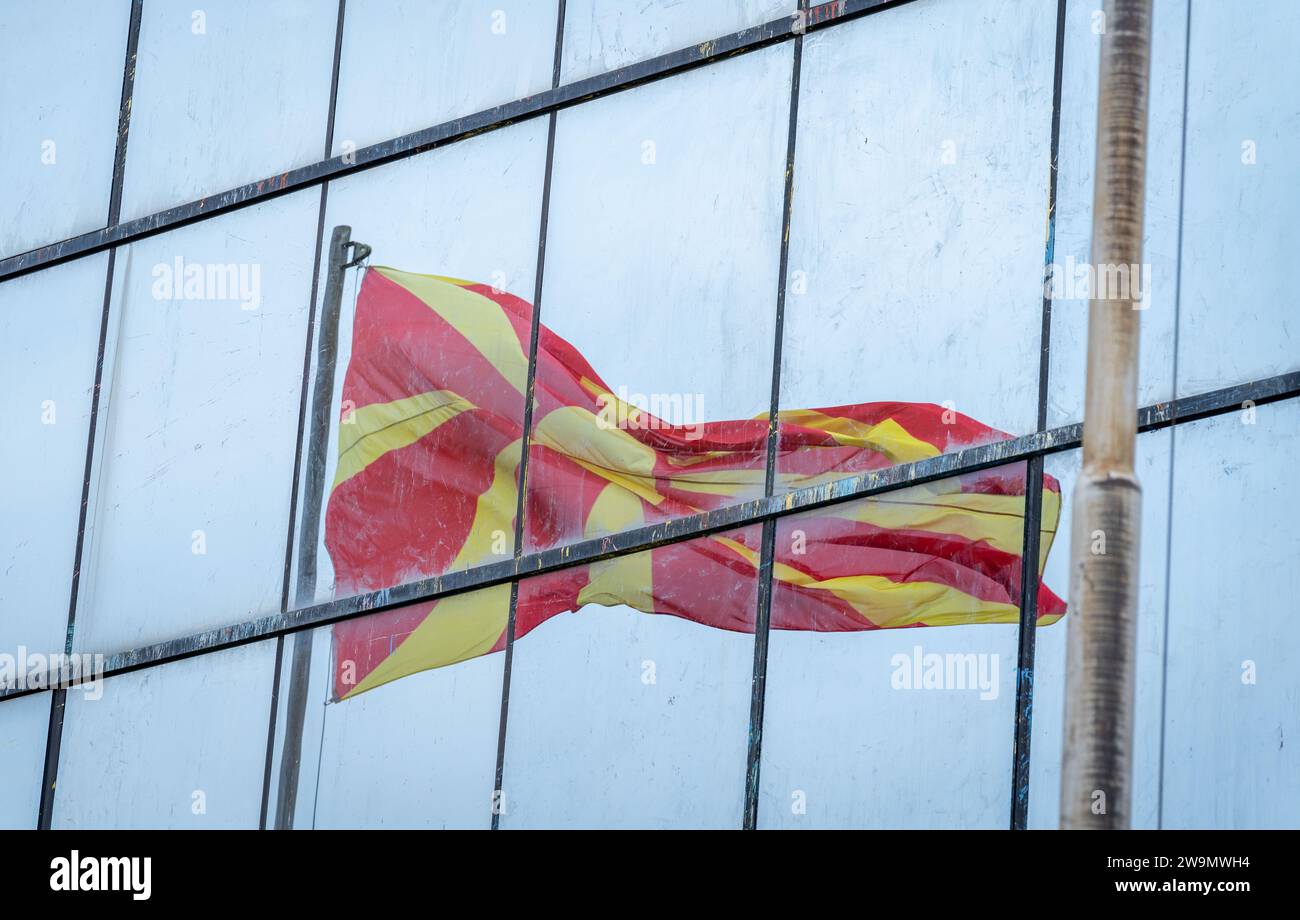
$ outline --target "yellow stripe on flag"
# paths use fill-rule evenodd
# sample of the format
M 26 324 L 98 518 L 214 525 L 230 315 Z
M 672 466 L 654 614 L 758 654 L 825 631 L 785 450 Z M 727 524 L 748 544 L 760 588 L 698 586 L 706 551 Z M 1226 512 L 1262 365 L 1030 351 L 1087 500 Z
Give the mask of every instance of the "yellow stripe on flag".
M 780 420 L 801 426 L 826 432 L 840 445 L 869 449 L 886 456 L 895 464 L 912 462 L 939 455 L 940 451 L 934 445 L 913 436 L 890 417 L 874 425 L 867 424 L 850 418 L 830 416 L 811 410 L 786 410 L 779 413 Z
M 806 590 L 825 591 L 850 604 L 867 622 L 882 628 L 905 626 L 920 622 L 930 625 L 955 625 L 977 623 L 1015 623 L 1019 621 L 1019 608 L 1014 605 L 981 600 L 952 587 L 927 581 L 897 582 L 884 576 L 864 575 L 819 579 L 783 563 L 773 562 L 773 578 Z M 725 545 L 757 567 L 759 559 L 756 552 L 729 538 L 714 536 L 714 540 Z
M 520 458 L 522 439 L 510 443 L 495 458 L 493 479 L 488 489 L 478 496 L 474 518 L 467 536 L 451 566 L 451 570 L 464 569 L 497 554 L 493 545 L 503 546 L 505 554 L 513 551 L 513 524 L 517 506 L 517 482 L 516 473 Z
M 645 501 L 658 506 L 665 498 L 653 488 L 656 451 L 631 437 L 626 431 L 602 425 L 594 414 L 579 406 L 563 406 L 546 414 L 534 427 L 533 442 L 557 451 L 582 467 L 612 483 L 616 483 Z
M 523 395 L 526 389 L 528 362 L 514 329 L 500 305 L 488 298 L 465 288 L 462 282 L 437 276 L 410 273 L 387 267 L 373 267 L 374 271 L 403 287 L 422 301 L 462 335 Z
M 504 584 L 439 599 L 422 622 L 395 650 L 342 698 L 347 699 L 402 677 L 422 671 L 449 665 L 485 654 L 492 649 L 506 629 L 509 607 L 510 585 Z
M 626 605 L 645 612 L 654 612 L 652 553 L 647 551 L 593 563 L 589 567 L 589 582 L 579 591 L 578 604 Z M 641 500 L 615 482 L 603 489 L 594 502 L 587 519 L 584 536 L 591 538 L 636 527 L 645 523 Z
M 339 426 L 339 454 L 334 487 L 351 478 L 388 452 L 410 445 L 428 434 L 440 425 L 475 406 L 451 391 L 430 391 L 386 403 L 368 405 L 355 410 Z

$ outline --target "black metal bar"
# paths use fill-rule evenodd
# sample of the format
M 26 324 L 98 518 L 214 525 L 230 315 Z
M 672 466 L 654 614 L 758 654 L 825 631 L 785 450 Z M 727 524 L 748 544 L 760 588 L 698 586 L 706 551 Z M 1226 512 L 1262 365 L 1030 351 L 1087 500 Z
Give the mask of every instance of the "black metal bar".
M 345 156 L 331 157 L 120 224 L 111 221 L 109 226 L 0 260 L 0 281 L 181 227 L 214 215 L 229 212 L 499 128 L 760 49 L 796 37 L 794 17 L 785 17 L 643 61 L 369 146 Z M 832 0 L 809 9 L 805 31 L 812 32 L 915 0 Z
M 769 425 L 766 448 L 764 496 L 772 496 L 775 490 L 779 440 L 779 415 L 784 317 L 788 269 L 789 242 L 791 232 L 793 191 L 803 37 L 799 36 L 794 39 L 788 115 L 787 150 L 783 196 L 783 215 L 779 259 L 769 411 Z M 760 561 L 756 576 L 758 581 L 744 805 L 742 827 L 750 830 L 757 829 L 757 817 L 773 580 L 773 563 L 775 551 L 775 520 L 768 520 L 763 523 L 760 545 Z M 800 2 L 800 12 L 806 16 L 806 3 Z
M 275 744 L 284 644 L 284 636 L 276 638 L 276 650 L 274 662 L 274 673 L 270 704 L 270 710 L 264 766 L 262 792 L 259 817 L 259 830 L 265 830 L 267 825 L 270 785 Z
M 545 259 L 557 117 L 554 111 L 548 117 L 548 130 L 539 225 L 532 318 L 531 322 L 524 406 L 521 429 L 525 434 L 521 441 L 521 453 L 517 476 L 517 497 L 514 533 L 513 557 L 517 560 L 522 556 L 526 507 L 527 474 L 534 399 Z M 490 820 L 491 830 L 499 830 L 500 816 L 504 809 L 504 766 L 518 599 L 518 581 L 512 581 L 510 590 L 495 768 L 494 791 Z M 552 85 L 559 86 L 566 6 L 565 0 L 558 1 Z
M 116 250 L 111 249 L 108 255 L 88 431 L 81 497 L 79 509 L 65 641 L 65 654 L 71 654 L 79 593 L 94 457 L 115 267 Z M 133 0 L 129 20 L 115 146 L 107 224 L 114 225 L 119 219 L 130 122 L 131 106 L 143 0 Z M 65 689 L 56 689 L 52 696 L 38 817 L 38 829 L 49 829 L 51 823 L 66 700 Z
M 1018 634 L 1010 827 L 1014 830 L 1026 829 L 1028 821 L 1033 690 L 1036 646 L 1038 573 L 1041 548 L 1043 461 L 1041 456 L 1030 458 L 1026 470 L 1026 504 L 1022 544 L 1020 610 Z M 1054 254 L 1066 13 L 1066 0 L 1058 0 L 1055 27 L 1053 94 L 1051 122 L 1044 288 L 1041 318 L 1037 429 L 1044 430 L 1047 424 L 1052 309 L 1051 284 L 1054 262 Z
M 1030 457 L 1027 464 L 1024 526 L 1021 559 L 1015 709 L 1015 721 L 1013 738 L 1011 822 L 1011 830 L 1026 830 L 1028 818 L 1034 675 L 1037 621 L 1037 594 L 1040 581 L 1038 570 L 1041 545 L 1042 494 L 1044 477 L 1043 455 Z
M 295 441 L 295 455 L 286 543 L 284 577 L 282 589 L 281 610 L 288 610 L 289 592 L 293 557 L 293 543 L 296 530 L 296 518 L 306 422 L 312 352 L 316 328 L 316 305 L 319 288 L 320 264 L 328 199 L 328 181 L 321 184 L 318 221 L 313 252 L 313 272 L 307 316 L 308 325 L 304 352 L 298 423 Z M 332 67 L 330 95 L 324 150 L 324 155 L 328 157 L 332 148 L 346 0 L 339 0 L 334 53 Z
M 1158 759 L 1156 830 L 1163 830 L 1166 745 L 1169 633 L 1171 612 L 1170 595 L 1172 576 L 1175 481 L 1177 445 L 1176 428 L 1170 437 L 1169 472 L 1166 497 L 1165 586 L 1162 625 L 1160 720 Z M 1186 7 L 1180 155 L 1177 250 L 1175 275 L 1174 324 L 1170 392 L 1176 394 L 1179 381 L 1179 360 L 1181 309 L 1181 290 L 1186 190 L 1186 164 L 1189 99 L 1192 11 L 1190 1 Z M 1171 428 L 1179 421 L 1175 413 L 1171 418 Z
M 756 499 L 584 541 L 427 578 L 365 594 L 342 598 L 283 613 L 273 614 L 165 642 L 107 655 L 104 670 L 93 677 L 106 677 L 392 609 L 639 552 L 736 529 L 793 514 L 820 509 L 913 486 L 1006 465 L 1077 448 L 1081 443 L 1082 425 L 1075 423 L 771 496 Z M 1138 431 L 1145 432 L 1180 424 L 1239 410 L 1247 400 L 1257 406 L 1300 397 L 1300 370 L 1150 406 L 1139 411 Z M 28 695 L 37 689 L 0 689 L 0 700 Z

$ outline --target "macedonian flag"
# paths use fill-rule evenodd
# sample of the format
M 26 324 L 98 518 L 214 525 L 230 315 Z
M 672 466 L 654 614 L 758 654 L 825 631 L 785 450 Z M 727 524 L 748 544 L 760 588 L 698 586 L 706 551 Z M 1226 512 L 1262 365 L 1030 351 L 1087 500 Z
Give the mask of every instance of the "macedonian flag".
M 326 515 L 326 540 L 341 597 L 508 558 L 513 551 L 533 306 L 517 297 L 474 282 L 375 267 L 367 270 L 357 298 L 351 356 L 344 383 L 336 473 Z M 1017 621 L 1025 488 L 1023 464 L 899 490 L 777 521 L 771 628 L 825 632 Z M 768 417 L 674 425 L 615 393 L 572 345 L 540 325 L 523 525 L 524 551 L 532 552 L 724 506 L 763 495 Z M 515 633 L 518 638 L 553 616 L 594 603 L 680 617 L 708 627 L 753 633 L 760 527 L 749 527 L 526 579 L 519 583 Z M 780 412 L 778 423 L 778 491 L 799 488 L 1005 438 L 1005 434 L 941 406 L 898 401 Z M 335 624 L 333 697 L 346 698 L 415 672 L 454 664 L 505 647 L 510 589 L 503 584 Z M 1059 484 L 1044 477 L 1042 563 L 1052 543 L 1060 510 Z M 1053 623 L 1065 613 L 1064 603 L 1039 581 L 1038 623 Z

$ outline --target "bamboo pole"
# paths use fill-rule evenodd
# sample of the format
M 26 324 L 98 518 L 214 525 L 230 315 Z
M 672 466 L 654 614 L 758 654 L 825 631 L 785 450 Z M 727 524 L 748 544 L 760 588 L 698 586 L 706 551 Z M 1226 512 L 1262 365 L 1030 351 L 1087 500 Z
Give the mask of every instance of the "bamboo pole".
M 1065 733 L 1060 809 L 1061 827 L 1076 829 L 1124 829 L 1130 826 L 1134 688 L 1141 491 L 1135 472 L 1139 322 L 1138 281 L 1141 268 L 1150 47 L 1151 0 L 1106 0 L 1101 56 L 1092 246 L 1094 286 L 1090 305 L 1082 472 L 1075 493 L 1071 561 L 1071 609 L 1068 636 Z

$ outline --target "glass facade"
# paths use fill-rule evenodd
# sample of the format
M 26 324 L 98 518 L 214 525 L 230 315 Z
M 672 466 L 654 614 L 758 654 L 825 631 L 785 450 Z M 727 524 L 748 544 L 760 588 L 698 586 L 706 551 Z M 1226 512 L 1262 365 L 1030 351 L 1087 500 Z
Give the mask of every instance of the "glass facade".
M 1056 827 L 1060 780 L 1072 506 L 1082 417 L 1097 100 L 1099 5 L 1085 0 L 915 0 L 896 4 L 775 2 L 214 2 L 196 11 L 148 0 L 59 3 L 0 10 L 0 39 L 18 55 L 0 95 L 6 187 L 0 195 L 0 458 L 10 482 L 0 499 L 0 827 Z M 1138 828 L 1300 826 L 1297 603 L 1297 502 L 1286 472 L 1300 441 L 1300 352 L 1285 249 L 1300 214 L 1295 3 L 1155 0 L 1147 192 L 1138 467 L 1143 489 L 1134 823 Z M 66 688 L 30 678 L 62 654 L 108 672 Z M 340 271 L 329 240 L 339 225 L 370 252 Z M 1028 781 L 1015 770 L 1015 736 L 1030 726 Z M 67 15 L 81 17 L 73 42 L 51 42 Z M 1042 459 L 1042 510 L 1025 509 Z M 338 306 L 338 350 L 319 362 Z M 1037 629 L 1034 659 L 1020 658 L 1025 629 Z M 436 145 L 409 136 L 439 126 Z

